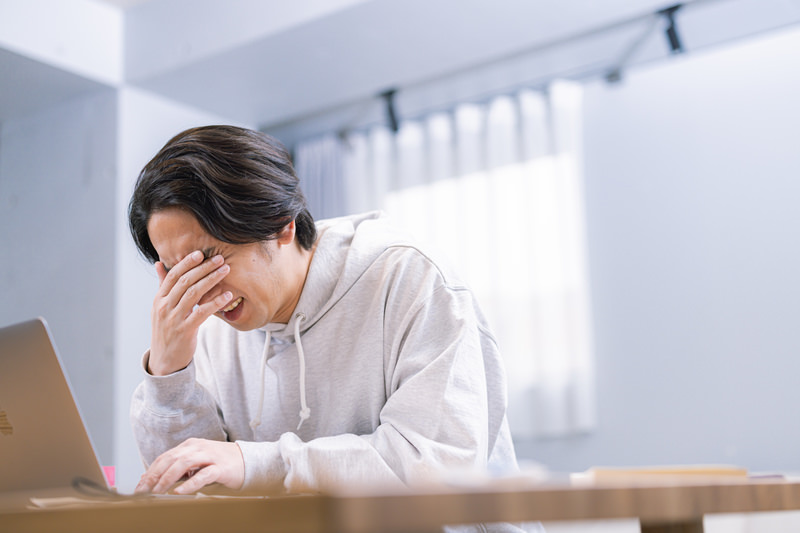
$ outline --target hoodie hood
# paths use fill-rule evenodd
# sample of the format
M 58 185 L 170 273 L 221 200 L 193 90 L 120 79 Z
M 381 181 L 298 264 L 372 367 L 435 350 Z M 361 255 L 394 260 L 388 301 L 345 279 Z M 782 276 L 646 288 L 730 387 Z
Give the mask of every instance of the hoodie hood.
M 378 210 L 360 215 L 323 220 L 317 223 L 318 239 L 301 296 L 288 324 L 270 323 L 258 329 L 269 332 L 272 338 L 290 340 L 295 334 L 296 322 L 301 319 L 299 330 L 301 334 L 310 328 L 343 297 L 377 258 L 389 248 L 399 245 L 410 245 L 408 237 L 396 230 L 388 221 L 388 217 Z

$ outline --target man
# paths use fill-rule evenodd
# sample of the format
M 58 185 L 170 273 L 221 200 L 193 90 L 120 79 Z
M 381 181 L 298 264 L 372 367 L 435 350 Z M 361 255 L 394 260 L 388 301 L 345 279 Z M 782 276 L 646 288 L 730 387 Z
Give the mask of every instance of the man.
M 152 346 L 143 359 L 145 378 L 134 394 L 131 411 L 136 438 L 147 469 L 136 491 L 191 493 L 213 483 L 247 491 L 313 492 L 360 483 L 410 485 L 440 478 L 453 470 L 475 469 L 502 472 L 517 468 L 505 414 L 505 381 L 497 346 L 469 290 L 444 268 L 394 230 L 379 213 L 314 222 L 305 205 L 288 153 L 277 141 L 261 133 L 226 125 L 190 129 L 171 139 L 140 173 L 129 208 L 130 229 L 141 253 L 154 264 L 160 283 L 152 309 Z

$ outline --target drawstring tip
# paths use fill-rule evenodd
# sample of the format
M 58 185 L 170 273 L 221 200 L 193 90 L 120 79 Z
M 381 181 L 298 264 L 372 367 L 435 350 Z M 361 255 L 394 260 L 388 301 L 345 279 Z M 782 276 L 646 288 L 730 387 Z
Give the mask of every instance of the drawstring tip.
M 249 426 L 254 430 L 261 424 L 261 421 L 259 420 L 255 420 L 255 419 L 250 422 Z
M 301 410 L 299 414 L 300 418 L 300 421 L 297 427 L 297 430 L 300 430 L 301 426 L 302 426 L 304 421 L 308 419 L 310 416 L 310 409 L 306 407 Z

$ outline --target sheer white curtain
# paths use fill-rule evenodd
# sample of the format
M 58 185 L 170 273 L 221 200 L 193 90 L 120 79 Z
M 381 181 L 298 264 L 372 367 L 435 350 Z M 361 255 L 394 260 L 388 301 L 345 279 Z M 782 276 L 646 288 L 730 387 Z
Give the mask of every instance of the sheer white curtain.
M 294 157 L 295 169 L 301 180 L 301 186 L 307 199 L 309 209 L 315 219 L 336 217 L 348 212 L 347 208 L 349 189 L 344 182 L 343 165 L 343 151 L 338 136 L 331 134 L 309 142 L 302 143 L 296 147 Z
M 509 419 L 515 437 L 558 436 L 590 430 L 594 425 L 594 379 L 583 216 L 581 169 L 581 89 L 577 85 L 558 81 L 545 92 L 525 91 L 495 98 L 487 104 L 464 104 L 447 113 L 436 113 L 419 120 L 403 122 L 395 135 L 383 126 L 352 134 L 340 145 L 342 166 L 331 170 L 341 191 L 317 199 L 332 206 L 327 212 L 337 214 L 383 208 L 416 237 L 449 259 L 475 292 L 494 331 L 506 362 L 509 384 Z M 324 140 L 306 142 L 297 152 L 298 173 L 303 181 L 309 149 Z M 310 198 L 318 193 L 307 190 Z

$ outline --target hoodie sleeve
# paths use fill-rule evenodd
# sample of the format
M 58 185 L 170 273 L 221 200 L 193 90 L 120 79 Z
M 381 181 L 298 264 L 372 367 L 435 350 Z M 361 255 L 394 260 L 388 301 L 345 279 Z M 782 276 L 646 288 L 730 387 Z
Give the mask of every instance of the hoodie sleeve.
M 428 294 L 427 298 L 393 312 L 387 309 L 385 346 L 386 376 L 388 397 L 380 413 L 380 423 L 372 433 L 364 435 L 347 434 L 317 438 L 304 442 L 294 433 L 284 433 L 276 443 L 239 442 L 245 462 L 245 489 L 275 489 L 281 480 L 287 492 L 314 492 L 361 484 L 376 484 L 401 486 L 439 479 L 444 472 L 486 467 L 489 447 L 494 438 L 490 433 L 484 351 L 495 351 L 494 341 L 483 332 L 478 322 L 470 293 L 464 290 L 441 287 L 433 291 L 418 290 L 415 294 Z
M 227 440 L 227 436 L 222 424 L 222 420 L 213 397 L 196 379 L 196 368 L 193 360 L 185 369 L 166 376 L 154 376 L 144 371 L 145 377 L 136 389 L 132 398 L 130 411 L 133 430 L 144 463 L 149 466 L 159 455 L 191 437 L 196 437 L 214 440 Z M 149 352 L 144 357 L 145 369 Z

